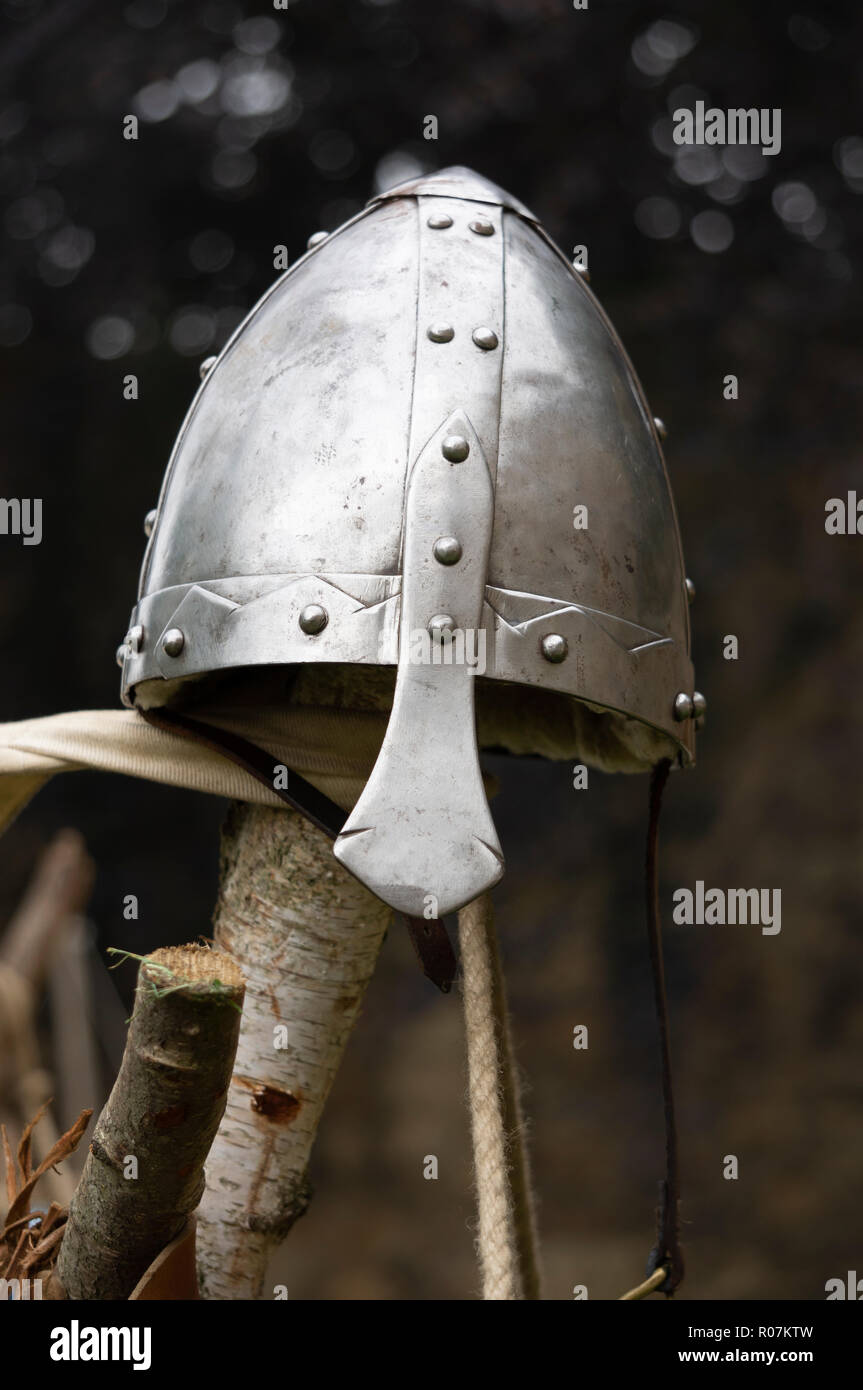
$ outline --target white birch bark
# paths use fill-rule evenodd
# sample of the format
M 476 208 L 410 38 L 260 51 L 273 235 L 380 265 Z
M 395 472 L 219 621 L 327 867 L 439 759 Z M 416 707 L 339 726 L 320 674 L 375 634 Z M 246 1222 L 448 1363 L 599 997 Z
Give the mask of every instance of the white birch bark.
M 333 857 L 330 841 L 300 814 L 236 802 L 223 831 L 220 893 L 214 920 L 215 944 L 234 958 L 246 977 L 246 997 L 236 1062 L 225 1115 L 208 1160 L 206 1190 L 198 1218 L 198 1272 L 203 1297 L 216 1300 L 273 1297 L 262 1285 L 269 1256 L 309 1204 L 307 1168 L 320 1117 L 392 915 L 391 910 L 344 870 Z

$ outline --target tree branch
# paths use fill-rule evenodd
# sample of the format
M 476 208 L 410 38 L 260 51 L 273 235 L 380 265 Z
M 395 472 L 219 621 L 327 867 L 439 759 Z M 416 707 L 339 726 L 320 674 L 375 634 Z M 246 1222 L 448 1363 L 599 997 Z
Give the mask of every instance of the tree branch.
M 145 959 L 140 967 L 134 1010 L 120 1073 L 95 1129 L 82 1176 L 73 1200 L 57 1266 L 58 1277 L 68 1297 L 101 1300 L 126 1299 L 153 1259 L 177 1235 L 200 1199 L 204 1184 L 203 1165 L 223 1112 L 238 1036 L 244 988 L 241 970 L 223 954 L 198 945 L 161 949 Z

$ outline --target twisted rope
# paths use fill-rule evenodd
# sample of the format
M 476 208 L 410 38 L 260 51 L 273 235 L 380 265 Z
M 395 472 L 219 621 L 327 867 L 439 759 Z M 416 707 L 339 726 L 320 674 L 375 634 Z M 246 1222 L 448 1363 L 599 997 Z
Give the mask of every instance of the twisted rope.
M 540 1294 L 535 1213 L 524 1134 L 524 1125 L 490 900 L 485 894 L 458 913 L 468 1065 L 468 1080 L 478 1213 L 477 1242 L 484 1300 L 538 1299 Z

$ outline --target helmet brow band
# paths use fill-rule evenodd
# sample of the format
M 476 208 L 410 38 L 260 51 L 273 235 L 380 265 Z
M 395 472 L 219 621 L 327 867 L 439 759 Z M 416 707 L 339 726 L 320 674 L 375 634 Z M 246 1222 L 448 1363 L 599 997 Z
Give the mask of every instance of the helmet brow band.
M 274 787 L 272 774 L 275 758 L 257 745 L 239 736 L 177 712 L 136 709 L 141 717 L 154 727 L 198 742 L 238 765 L 292 808 L 304 815 L 331 840 L 338 836 L 347 818 L 345 811 L 296 772 L 289 771 L 290 790 Z M 427 920 L 400 914 L 404 917 L 411 940 L 425 974 L 443 993 L 449 992 L 456 973 L 456 959 L 444 922 L 438 919 Z

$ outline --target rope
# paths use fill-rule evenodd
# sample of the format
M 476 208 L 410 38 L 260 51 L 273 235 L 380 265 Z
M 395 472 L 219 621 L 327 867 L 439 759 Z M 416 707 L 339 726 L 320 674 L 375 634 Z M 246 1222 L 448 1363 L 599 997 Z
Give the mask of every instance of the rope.
M 532 1198 L 519 1091 L 513 1060 L 502 977 L 489 897 L 485 894 L 458 913 L 468 1064 L 470 1108 L 478 1211 L 478 1247 L 484 1300 L 537 1299 L 539 1294 L 534 1203 Z
M 505 987 L 491 905 L 489 898 L 487 938 L 492 972 L 492 1004 L 499 1047 L 504 1131 L 509 1140 L 510 1179 L 520 1277 L 524 1299 L 531 1301 L 541 1299 L 541 1281 L 538 1257 L 539 1244 L 534 1193 L 531 1176 L 519 1072 L 514 1060 L 510 1023 Z
M 524 1124 L 516 1069 L 514 1064 L 503 980 L 489 897 L 485 895 L 461 910 L 459 917 L 471 1116 L 478 1209 L 478 1247 L 485 1299 L 536 1299 L 540 1297 L 535 1209 L 524 1137 Z M 659 821 L 662 795 L 672 765 L 665 759 L 655 766 L 651 780 L 645 880 L 648 936 L 660 1046 L 666 1149 L 666 1176 L 660 1187 L 656 1243 L 649 1256 L 646 1280 L 620 1297 L 620 1301 L 637 1301 L 656 1291 L 672 1296 L 684 1277 L 684 1261 L 679 1242 L 679 1163 L 671 1062 L 670 1033 L 663 961 L 658 885 Z

